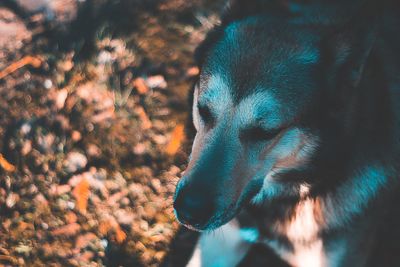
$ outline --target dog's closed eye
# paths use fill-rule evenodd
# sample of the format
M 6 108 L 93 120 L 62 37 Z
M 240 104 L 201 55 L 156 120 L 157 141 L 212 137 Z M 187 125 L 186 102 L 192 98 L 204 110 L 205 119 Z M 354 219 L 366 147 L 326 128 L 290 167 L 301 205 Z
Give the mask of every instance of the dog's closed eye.
M 240 137 L 241 141 L 248 142 L 253 142 L 268 141 L 272 139 L 278 135 L 281 131 L 281 129 L 265 129 L 259 126 L 258 126 L 243 130 L 240 134 Z

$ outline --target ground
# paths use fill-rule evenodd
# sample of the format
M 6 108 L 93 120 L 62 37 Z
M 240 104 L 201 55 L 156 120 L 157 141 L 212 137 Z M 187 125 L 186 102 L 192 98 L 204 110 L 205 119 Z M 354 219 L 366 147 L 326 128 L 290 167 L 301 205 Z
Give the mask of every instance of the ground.
M 188 118 L 188 92 L 199 71 L 193 60 L 193 51 L 213 24 L 217 22 L 221 1 L 141 0 L 56 0 L 52 1 L 4 0 L 0 5 L 0 210 L 1 217 L 0 234 L 0 266 L 157 266 L 165 260 L 171 247 L 179 227 L 174 217 L 171 202 L 176 182 L 187 161 L 191 134 Z

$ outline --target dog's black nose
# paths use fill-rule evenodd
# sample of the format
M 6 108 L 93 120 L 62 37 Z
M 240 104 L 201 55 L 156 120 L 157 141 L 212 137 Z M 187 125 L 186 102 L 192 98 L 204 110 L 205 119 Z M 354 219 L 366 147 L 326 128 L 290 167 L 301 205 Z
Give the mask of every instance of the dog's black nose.
M 214 205 L 210 198 L 206 196 L 207 194 L 202 195 L 197 192 L 184 191 L 180 190 L 182 191 L 178 193 L 174 202 L 174 207 L 178 220 L 185 224 L 188 224 L 194 226 L 204 226 L 211 217 L 212 217 L 214 209 Z

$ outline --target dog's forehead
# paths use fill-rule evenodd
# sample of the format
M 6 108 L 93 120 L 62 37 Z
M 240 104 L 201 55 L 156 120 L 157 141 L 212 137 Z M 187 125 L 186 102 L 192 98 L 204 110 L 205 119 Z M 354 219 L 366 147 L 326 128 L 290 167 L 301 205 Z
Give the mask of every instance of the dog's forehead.
M 313 83 L 310 72 L 316 65 L 319 59 L 319 52 L 315 45 L 314 36 L 301 36 L 295 26 L 274 24 L 270 22 L 263 21 L 259 22 L 256 18 L 245 21 L 233 23 L 225 28 L 219 41 L 212 47 L 202 68 L 200 83 L 201 91 L 214 90 L 218 86 L 219 94 L 224 90 L 228 90 L 234 102 L 238 103 L 245 97 L 258 91 L 269 91 L 278 98 L 285 99 L 292 98 L 305 93 Z M 304 31 L 303 35 L 310 35 L 309 31 Z
M 268 124 L 264 127 L 277 128 L 290 117 L 289 113 L 292 111 L 288 104 L 281 101 L 273 91 L 269 90 L 255 90 L 251 93 L 245 96 L 238 102 L 235 101 L 234 97 L 231 93 L 229 82 L 227 78 L 216 74 L 208 77 L 207 82 L 207 89 L 198 90 L 196 98 L 198 105 L 208 105 L 218 117 L 226 114 L 230 114 L 229 118 L 235 120 L 230 122 L 239 125 L 254 125 L 266 122 L 265 119 L 268 119 Z

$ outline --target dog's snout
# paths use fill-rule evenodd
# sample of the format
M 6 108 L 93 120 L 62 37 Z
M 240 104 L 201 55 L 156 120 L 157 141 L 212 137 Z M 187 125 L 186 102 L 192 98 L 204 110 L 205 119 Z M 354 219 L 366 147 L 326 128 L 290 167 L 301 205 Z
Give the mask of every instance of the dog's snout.
M 192 190 L 187 190 L 183 189 L 178 193 L 174 202 L 174 207 L 178 220 L 185 224 L 193 225 L 197 227 L 205 225 L 212 215 L 214 210 L 214 205 L 210 198 L 200 192 Z

